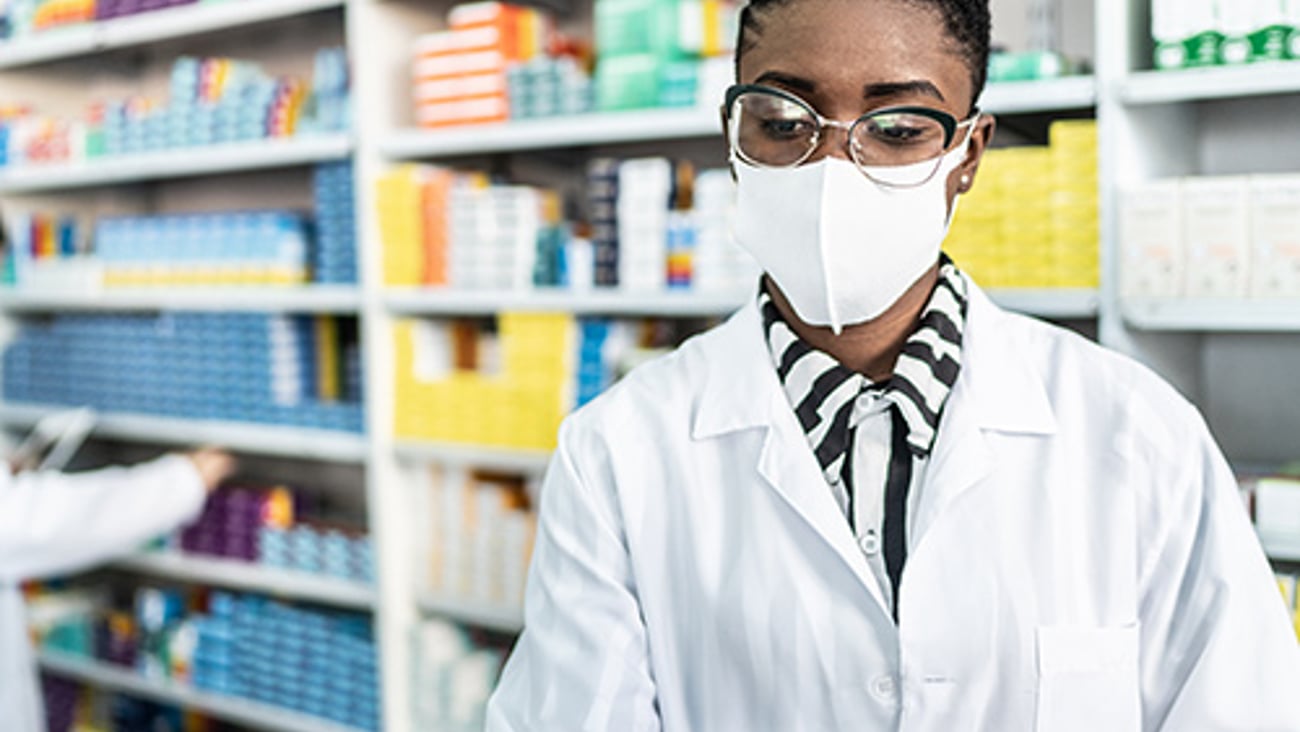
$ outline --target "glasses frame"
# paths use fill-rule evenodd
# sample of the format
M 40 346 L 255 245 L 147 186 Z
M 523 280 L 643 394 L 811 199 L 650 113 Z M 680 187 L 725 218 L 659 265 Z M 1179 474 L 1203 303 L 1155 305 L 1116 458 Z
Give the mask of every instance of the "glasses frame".
M 851 121 L 830 119 L 820 114 L 810 103 L 785 90 L 760 84 L 734 84 L 725 91 L 723 113 L 726 122 L 730 146 L 735 155 L 748 164 L 758 167 L 777 169 L 795 167 L 807 161 L 820 146 L 825 129 L 829 127 L 845 131 L 845 144 L 849 157 L 866 177 L 879 184 L 897 188 L 918 187 L 930 181 L 938 170 L 939 162 L 951 146 L 959 129 L 972 127 L 982 114 L 977 107 L 967 119 L 960 121 L 946 112 L 928 107 L 911 105 L 886 107 L 865 113 Z M 944 130 L 945 136 L 942 153 L 934 158 L 935 166 L 925 178 L 917 183 L 903 184 L 880 179 L 872 175 L 868 166 L 859 161 L 853 141 L 853 130 L 865 120 L 883 114 L 912 114 L 926 117 L 939 123 Z M 778 97 L 802 107 L 818 124 L 807 152 L 794 162 L 784 165 L 773 165 L 753 160 L 740 149 L 737 125 L 738 115 L 733 113 L 735 105 L 740 96 L 752 92 L 760 93 Z

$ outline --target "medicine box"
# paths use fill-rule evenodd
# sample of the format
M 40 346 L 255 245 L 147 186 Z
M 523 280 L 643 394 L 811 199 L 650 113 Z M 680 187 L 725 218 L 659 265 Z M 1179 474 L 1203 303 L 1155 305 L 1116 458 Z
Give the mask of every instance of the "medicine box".
M 1184 179 L 1182 191 L 1184 232 L 1188 256 L 1185 294 L 1189 297 L 1243 297 L 1247 295 L 1250 274 L 1249 179 L 1245 177 Z
M 1174 69 L 1201 66 L 1211 66 L 1219 63 L 1223 35 L 1216 10 L 1217 0 L 1151 0 L 1152 32 L 1155 43 L 1154 63 L 1157 69 Z
M 1177 297 L 1183 293 L 1185 259 L 1182 238 L 1183 221 L 1181 205 L 1182 185 L 1176 179 L 1146 183 L 1128 188 L 1122 193 L 1119 215 L 1120 239 L 1122 252 L 1121 291 L 1124 297 Z
M 1253 256 L 1250 295 L 1257 297 L 1300 297 L 1300 175 L 1253 176 L 1250 181 L 1250 237 L 1253 247 Z

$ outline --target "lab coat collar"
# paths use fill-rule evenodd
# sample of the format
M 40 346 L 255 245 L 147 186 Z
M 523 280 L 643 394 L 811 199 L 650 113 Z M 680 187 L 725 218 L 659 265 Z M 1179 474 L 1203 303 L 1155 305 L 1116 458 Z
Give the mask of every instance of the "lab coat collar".
M 950 402 L 945 411 L 944 422 L 952 411 L 972 410 L 975 424 L 982 429 L 1008 433 L 1045 435 L 1054 433 L 1058 426 L 1040 373 L 1033 367 L 1032 356 L 1015 337 L 1024 331 L 1007 322 L 1012 317 L 997 307 L 977 285 L 969 282 L 969 312 L 964 334 L 961 371 L 951 399 L 959 400 L 956 407 Z M 764 340 L 761 316 L 753 299 L 711 335 L 718 339 L 711 351 L 700 400 L 692 424 L 692 437 L 705 439 L 740 430 L 770 425 L 773 409 L 789 409 Z
M 758 305 L 751 301 L 711 336 L 717 339 L 709 351 L 702 392 L 692 423 L 692 437 L 700 441 L 747 429 L 763 428 L 768 430 L 761 452 L 752 455 L 759 474 L 830 545 L 887 616 L 893 615 L 856 541 L 819 468 L 786 398 L 766 347 Z M 1040 374 L 1034 369 L 1032 357 L 1015 338 L 1022 330 L 972 282 L 960 374 L 945 411 L 909 538 L 914 549 L 936 518 L 960 494 L 989 476 L 998 460 L 986 437 L 989 431 L 1023 435 L 1047 435 L 1056 431 L 1056 421 Z

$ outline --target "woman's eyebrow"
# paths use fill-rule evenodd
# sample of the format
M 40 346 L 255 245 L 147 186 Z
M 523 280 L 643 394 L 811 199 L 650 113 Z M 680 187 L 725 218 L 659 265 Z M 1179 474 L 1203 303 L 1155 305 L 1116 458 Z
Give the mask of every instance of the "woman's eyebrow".
M 799 77 L 776 71 L 767 71 L 758 77 L 754 83 L 761 84 L 765 82 L 773 82 L 792 89 L 808 93 L 812 93 L 816 90 L 816 86 L 815 82 Z
M 887 82 L 864 85 L 864 99 L 870 100 L 878 98 L 899 96 L 909 94 L 920 94 L 933 97 L 940 101 L 946 101 L 945 97 L 933 83 L 925 80 L 913 80 L 901 82 Z

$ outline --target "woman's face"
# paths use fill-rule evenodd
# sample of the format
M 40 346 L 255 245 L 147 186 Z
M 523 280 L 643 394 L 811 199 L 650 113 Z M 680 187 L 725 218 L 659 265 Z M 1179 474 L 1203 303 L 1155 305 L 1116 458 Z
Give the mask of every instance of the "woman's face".
M 739 57 L 738 82 L 778 87 L 805 100 L 826 118 L 850 121 L 869 111 L 895 106 L 924 106 L 944 111 L 958 121 L 968 118 L 973 107 L 971 74 L 936 9 L 900 0 L 792 0 L 759 13 L 762 30 L 749 36 L 749 45 Z M 993 119 L 984 115 L 972 133 L 966 160 L 951 173 L 948 182 L 949 206 L 955 194 L 968 190 L 993 129 Z M 829 129 L 809 163 L 828 155 L 846 157 L 844 132 Z M 961 130 L 953 145 L 960 143 Z

